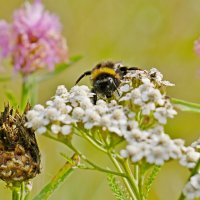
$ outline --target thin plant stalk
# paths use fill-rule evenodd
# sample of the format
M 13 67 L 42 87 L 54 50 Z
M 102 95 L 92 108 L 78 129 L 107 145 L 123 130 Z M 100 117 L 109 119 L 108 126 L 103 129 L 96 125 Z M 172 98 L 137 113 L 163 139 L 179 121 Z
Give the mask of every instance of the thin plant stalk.
M 124 177 L 128 178 L 127 177 L 124 173 L 121 173 L 113 171 L 106 169 L 103 168 L 95 164 L 86 158 L 86 156 L 84 155 L 78 150 L 70 143 L 65 141 L 66 140 L 59 140 L 56 138 L 55 138 L 48 134 L 44 135 L 58 142 L 59 141 L 63 143 L 64 144 L 78 155 L 79 155 L 80 158 L 93 167 L 94 168 L 82 167 L 80 168 L 85 169 L 95 170 L 106 173 L 111 174 L 118 176 Z M 62 155 L 66 158 L 63 154 Z
M 11 185 L 12 195 L 12 200 L 28 200 L 29 194 L 30 194 L 30 190 L 27 189 L 27 184 L 26 182 L 22 182 L 20 183 L 13 183 L 12 187 Z
M 133 200 L 138 200 L 140 199 L 138 195 L 139 194 L 135 194 L 132 189 L 130 183 L 130 181 L 129 176 L 128 178 L 124 178 L 122 179 L 124 183 L 124 184 L 126 187 L 129 193 Z M 118 162 L 110 152 L 108 152 L 108 154 L 111 160 L 115 166 L 117 170 L 121 173 L 123 172 L 123 171 L 119 163 Z
M 28 100 L 29 94 L 29 87 L 28 76 L 24 76 L 22 80 L 22 85 L 21 98 L 21 102 L 20 107 L 22 111 L 23 111 L 25 107 Z
M 200 113 L 200 104 L 194 103 L 188 101 L 180 100 L 182 99 L 171 98 L 171 101 L 175 106 L 176 107 L 182 111 L 188 111 Z
M 20 200 L 21 198 L 21 188 L 18 186 L 12 186 L 11 190 L 12 188 L 12 200 Z

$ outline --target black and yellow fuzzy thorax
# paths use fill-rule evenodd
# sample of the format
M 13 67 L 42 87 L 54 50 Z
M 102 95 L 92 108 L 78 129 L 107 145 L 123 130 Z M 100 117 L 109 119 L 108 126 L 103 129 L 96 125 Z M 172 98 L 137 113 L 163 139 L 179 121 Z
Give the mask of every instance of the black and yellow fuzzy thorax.
M 105 75 L 118 79 L 122 78 L 121 77 L 119 72 L 117 72 L 114 68 L 106 67 L 108 66 L 103 66 L 99 68 L 94 68 L 92 71 L 91 76 L 91 80 L 94 81 L 98 79 L 98 78 L 102 76 L 107 76 Z
M 101 63 L 99 64 L 92 70 L 91 75 L 91 79 L 93 86 L 93 90 L 97 93 L 102 95 L 108 97 L 108 98 L 112 96 L 113 92 L 115 92 L 120 84 L 121 80 L 121 75 L 119 70 L 117 69 L 119 68 L 115 68 L 115 64 L 111 62 L 104 62 L 106 63 Z

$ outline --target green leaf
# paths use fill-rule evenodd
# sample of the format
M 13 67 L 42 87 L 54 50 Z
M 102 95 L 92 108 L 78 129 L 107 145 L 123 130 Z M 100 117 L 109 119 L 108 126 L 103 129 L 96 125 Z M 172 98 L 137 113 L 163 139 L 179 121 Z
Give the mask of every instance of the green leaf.
M 49 198 L 52 194 L 66 179 L 73 171 L 76 166 L 78 166 L 79 162 L 79 156 L 76 154 L 74 154 L 71 159 L 74 162 L 66 162 L 64 165 L 53 178 L 40 192 L 38 195 L 33 198 L 33 200 L 45 200 Z
M 128 193 L 124 187 L 120 185 L 118 181 L 116 181 L 116 177 L 115 176 L 111 174 L 107 174 L 107 178 L 109 185 L 117 200 L 127 200 L 131 199 L 129 195 L 128 194 Z
M 70 62 L 74 62 L 74 63 L 82 59 L 83 56 L 81 55 L 77 55 L 70 57 Z
M 30 82 L 31 84 L 29 77 L 25 77 L 27 78 L 23 79 L 22 87 L 21 96 L 21 103 L 20 107 L 21 111 L 25 111 L 24 110 L 28 102 L 30 97 L 31 86 Z
M 200 173 L 199 171 L 200 169 L 200 157 L 198 161 L 197 161 L 195 166 L 192 170 L 190 177 L 194 176 L 195 174 Z
M 174 98 L 171 98 L 171 102 L 173 103 L 175 107 L 182 111 L 187 111 L 196 112 L 200 113 L 200 104 L 190 102 Z
M 71 57 L 68 63 L 64 63 L 58 64 L 56 65 L 55 70 L 42 75 L 37 75 L 36 80 L 36 82 L 41 82 L 49 79 L 61 73 L 70 66 L 78 61 L 83 57 L 79 55 L 77 56 L 75 56 Z
M 148 199 L 148 195 L 150 191 L 151 187 L 153 183 L 153 182 L 158 174 L 161 168 L 161 167 L 156 165 L 154 166 L 153 167 L 153 168 L 145 183 L 145 195 L 144 193 L 145 199 Z
M 6 89 L 5 94 L 8 100 L 12 107 L 13 106 L 14 108 L 18 108 L 18 103 L 16 98 L 11 90 L 7 90 Z

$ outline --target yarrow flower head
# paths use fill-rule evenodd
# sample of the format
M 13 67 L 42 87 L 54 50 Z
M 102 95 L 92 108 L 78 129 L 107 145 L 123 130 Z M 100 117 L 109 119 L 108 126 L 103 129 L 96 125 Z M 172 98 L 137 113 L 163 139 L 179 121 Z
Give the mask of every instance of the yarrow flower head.
M 196 164 L 200 158 L 200 153 L 195 150 L 196 149 L 190 146 L 188 147 L 182 147 L 181 152 L 182 150 L 182 155 L 180 160 L 180 164 L 186 167 L 191 169 L 195 167 Z
M 135 107 L 143 115 L 146 120 L 150 115 L 157 121 L 161 124 L 166 124 L 168 118 L 173 118 L 176 113 L 168 97 L 166 97 L 164 88 L 167 86 L 172 86 L 175 85 L 167 81 L 163 81 L 163 76 L 157 69 L 153 68 L 148 71 L 144 70 L 138 70 L 129 73 L 125 76 L 125 80 L 122 81 L 122 85 L 119 90 L 120 90 L 122 95 L 119 100 L 121 103 L 125 102 L 130 101 Z
M 185 186 L 183 190 L 183 193 L 188 200 L 190 200 L 195 199 L 200 197 L 200 173 L 197 174 L 191 177 L 189 181 Z
M 50 100 L 46 102 L 46 108 L 41 105 L 36 105 L 32 110 L 27 113 L 27 117 L 28 121 L 25 126 L 35 129 L 37 133 L 42 134 L 50 131 L 53 134 L 72 135 L 78 128 L 88 133 L 92 133 L 91 137 L 101 134 L 106 135 L 108 134 L 110 138 L 119 138 L 126 141 L 127 145 L 125 149 L 121 150 L 121 157 L 130 157 L 133 162 L 145 161 L 151 164 L 161 165 L 165 162 L 172 159 L 180 159 L 182 154 L 182 149 L 185 143 L 181 140 L 173 140 L 164 132 L 163 125 L 167 122 L 167 118 L 172 118 L 176 113 L 169 99 L 165 96 L 164 87 L 173 85 L 167 81 L 163 81 L 163 76 L 158 70 L 153 69 L 149 71 L 143 71 L 139 70 L 133 71 L 127 74 L 122 81 L 118 91 L 121 95 L 120 97 L 114 96 L 111 100 L 99 99 L 94 105 L 92 99 L 95 94 L 86 86 L 73 86 L 69 92 L 64 86 L 58 86 L 55 96 Z
M 36 0 L 31 4 L 27 2 L 20 8 L 14 12 L 13 18 L 13 22 L 10 24 L 4 21 L 0 21 L 0 53 L 1 59 L 10 56 L 14 65 L 15 71 L 19 71 L 23 74 L 29 74 L 33 72 L 39 68 L 47 68 L 50 70 L 54 69 L 55 64 L 67 61 L 68 53 L 67 49 L 66 42 L 61 33 L 62 28 L 58 17 L 52 14 L 45 10 L 41 2 Z
M 177 142 L 177 140 L 172 140 L 168 135 L 164 133 L 163 127 L 160 125 L 148 130 L 141 130 L 136 132 L 134 131 L 126 138 L 128 142 L 126 149 L 121 151 L 121 155 L 124 157 L 129 157 L 130 155 L 132 162 L 137 162 L 141 160 L 144 160 L 150 164 L 163 165 L 165 161 L 172 159 L 176 159 L 180 158 L 181 154 L 181 147 L 183 144 L 183 142 Z

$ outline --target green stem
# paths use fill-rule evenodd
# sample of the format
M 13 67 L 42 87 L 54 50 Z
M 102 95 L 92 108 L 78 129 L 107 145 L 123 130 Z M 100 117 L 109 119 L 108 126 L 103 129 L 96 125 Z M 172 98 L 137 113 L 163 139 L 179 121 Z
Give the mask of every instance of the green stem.
M 85 139 L 95 147 L 101 151 L 105 153 L 107 153 L 107 150 L 103 148 L 100 144 L 93 140 L 93 138 L 92 138 L 87 134 L 83 131 L 80 130 L 75 127 L 74 127 L 76 130 L 80 132 L 84 139 Z
M 29 199 L 31 190 L 30 187 L 33 187 L 29 185 L 32 184 L 30 181 L 28 182 L 23 182 L 23 194 L 22 192 L 23 196 L 23 200 L 28 200 Z
M 129 163 L 127 158 L 125 161 L 121 162 L 121 163 L 123 166 L 125 171 L 128 176 L 129 183 L 130 183 L 135 194 L 137 199 L 138 200 L 142 199 L 141 196 L 142 194 L 139 193 L 139 190 L 137 185 L 138 185 L 137 181 L 139 180 L 135 180 L 135 179 L 130 168 Z M 138 178 L 138 175 L 137 176 Z
M 79 151 L 70 143 L 66 143 L 67 146 L 76 153 L 87 163 L 94 167 L 94 170 L 96 170 L 107 173 L 123 177 L 124 177 L 128 178 L 127 177 L 124 173 L 120 173 L 105 169 L 100 167 L 92 162 L 85 157 L 87 156 L 85 156 Z
M 97 170 L 102 172 L 112 174 L 118 176 L 127 178 L 126 174 L 112 171 L 110 170 L 104 169 L 98 166 L 90 161 L 86 158 L 82 160 L 84 160 L 84 161 L 94 167 L 93 170 Z M 82 156 L 81 157 L 82 159 Z
M 91 165 L 91 166 L 95 168 L 89 168 L 92 170 L 98 170 L 98 171 L 111 174 L 123 177 L 127 177 L 124 173 L 120 173 L 105 169 L 101 167 L 100 167 L 92 162 L 85 157 L 87 156 L 85 156 L 70 143 L 72 142 L 70 142 L 56 138 L 55 138 L 49 134 L 45 134 L 45 136 L 49 137 L 49 138 L 54 140 L 58 142 L 59 141 L 64 144 L 73 151 L 74 151 L 74 153 L 78 154 L 82 160 L 83 160 L 87 163 Z
M 26 105 L 28 100 L 29 94 L 29 86 L 28 77 L 23 77 L 22 81 L 22 85 L 21 98 L 21 106 L 20 104 L 21 111 L 24 111 Z
M 108 154 L 111 160 L 115 166 L 118 172 L 114 172 L 109 170 L 104 169 L 96 165 L 90 161 L 80 152 L 74 147 L 73 146 L 70 141 L 64 140 L 65 139 L 56 138 L 52 136 L 49 134 L 44 134 L 48 137 L 56 141 L 60 141 L 61 142 L 67 146 L 72 150 L 78 154 L 85 162 L 91 165 L 98 170 L 102 172 L 104 172 L 112 174 L 119 176 L 121 176 L 127 189 L 129 192 L 131 197 L 135 200 L 135 199 L 139 200 L 140 198 L 140 196 L 138 195 L 135 196 L 134 192 L 132 190 L 131 186 L 134 188 L 134 185 L 131 185 L 132 183 L 131 178 L 126 176 L 120 166 L 118 162 L 112 155 L 109 151 L 107 151 L 102 147 L 100 146 L 85 133 L 82 131 L 78 130 L 84 138 L 88 141 L 95 147 L 100 150 L 104 152 L 106 151 Z
M 130 180 L 127 178 L 122 178 L 123 181 L 125 186 L 126 186 L 127 189 L 129 193 L 133 200 L 138 200 L 137 196 L 136 196 L 132 190 L 131 186 L 130 185 Z M 117 170 L 121 173 L 123 173 L 123 171 L 120 165 L 116 159 L 109 150 L 108 153 L 108 154 L 111 160 L 115 166 Z
M 200 113 L 200 104 L 190 102 L 174 98 L 171 98 L 171 102 L 176 106 L 177 106 L 177 108 L 183 111 L 189 111 L 196 112 Z
M 20 200 L 21 198 L 21 189 L 19 185 L 13 185 L 12 188 L 12 200 Z
M 20 183 L 13 183 L 12 187 L 11 185 L 12 193 L 12 200 L 28 200 L 28 195 L 29 197 L 30 191 L 26 186 L 28 186 L 25 184 L 27 184 L 26 182 L 22 182 Z
M 24 200 L 25 192 L 25 183 L 23 181 L 21 184 L 21 196 L 20 200 Z
M 79 163 L 79 156 L 75 154 L 74 154 L 71 159 L 72 162 L 68 162 L 68 160 L 64 165 L 53 178 L 40 192 L 38 195 L 33 198 L 33 200 L 45 200 L 49 198 L 52 194 L 66 179 L 73 171 L 75 167 L 77 167 Z
M 134 167 L 134 176 L 135 180 L 137 180 L 138 182 L 139 178 L 139 168 L 138 164 L 135 164 Z
M 38 91 L 38 86 L 35 78 L 33 77 L 35 76 L 23 76 L 22 79 L 22 83 L 21 100 L 21 109 L 23 112 L 26 105 L 30 100 L 31 105 L 35 105 L 37 101 L 37 96 L 38 94 L 37 89 Z
M 29 81 L 30 85 L 30 89 L 29 87 L 30 93 L 29 91 L 30 95 L 29 94 L 30 97 L 30 101 L 31 105 L 35 105 L 37 103 L 38 99 L 38 84 L 35 78 L 31 76 Z

